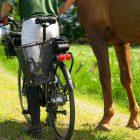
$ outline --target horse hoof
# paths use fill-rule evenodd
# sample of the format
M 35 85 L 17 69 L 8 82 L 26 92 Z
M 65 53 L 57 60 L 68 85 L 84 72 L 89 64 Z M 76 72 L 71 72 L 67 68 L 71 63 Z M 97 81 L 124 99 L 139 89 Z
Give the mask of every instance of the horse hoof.
M 96 128 L 97 131 L 103 131 L 110 132 L 111 130 L 111 128 L 109 124 L 98 124 L 98 126 Z
M 136 130 L 140 129 L 140 125 L 135 122 L 136 123 L 129 123 L 125 126 L 128 128 L 133 129 L 131 130 Z

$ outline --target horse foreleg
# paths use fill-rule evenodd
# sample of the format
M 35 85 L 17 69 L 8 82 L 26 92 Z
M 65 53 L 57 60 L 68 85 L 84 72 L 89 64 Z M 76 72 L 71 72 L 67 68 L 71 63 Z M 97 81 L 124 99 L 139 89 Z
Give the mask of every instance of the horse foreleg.
M 132 82 L 132 78 L 130 66 L 130 45 L 129 43 L 125 44 L 121 44 L 123 43 L 119 44 L 115 44 L 115 49 L 117 57 L 119 63 L 120 71 L 120 78 L 121 82 L 127 93 L 130 106 L 130 118 L 128 123 L 127 126 L 131 128 L 135 129 L 139 128 L 139 123 L 137 118 L 139 110 L 139 107 L 136 101 L 133 91 Z
M 102 119 L 99 124 L 98 123 L 97 129 L 105 130 L 106 131 L 111 129 L 110 124 L 109 125 L 110 120 L 114 114 L 114 107 L 111 92 L 111 78 L 109 62 L 108 49 L 108 43 L 106 39 L 104 37 L 104 32 L 100 32 L 100 30 L 98 31 L 99 30 L 92 32 L 94 31 L 89 30 L 88 32 L 88 36 L 90 44 L 96 57 L 98 65 L 100 81 L 102 87 L 104 102 L 104 114 Z

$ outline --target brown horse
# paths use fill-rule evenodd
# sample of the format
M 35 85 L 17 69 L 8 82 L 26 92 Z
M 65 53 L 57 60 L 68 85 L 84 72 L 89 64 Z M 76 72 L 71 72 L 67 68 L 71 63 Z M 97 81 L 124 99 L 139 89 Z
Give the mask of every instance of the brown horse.
M 120 78 L 121 82 L 127 93 L 130 106 L 130 117 L 127 126 L 131 128 L 136 129 L 140 127 L 140 122 L 139 124 L 138 117 L 139 107 L 134 96 L 132 84 L 132 77 L 130 67 L 130 43 L 140 43 L 140 0 L 76 0 L 76 2 L 81 23 L 85 28 L 87 32 L 88 36 L 89 42 L 96 57 L 98 63 L 98 67 L 99 71 L 100 81 L 102 88 L 104 100 L 104 115 L 97 128 L 105 130 L 110 130 L 110 120 L 114 114 L 114 107 L 112 98 L 111 87 L 111 78 L 109 62 L 108 49 L 108 43 L 110 42 L 114 43 L 115 50 L 117 57 L 120 69 Z

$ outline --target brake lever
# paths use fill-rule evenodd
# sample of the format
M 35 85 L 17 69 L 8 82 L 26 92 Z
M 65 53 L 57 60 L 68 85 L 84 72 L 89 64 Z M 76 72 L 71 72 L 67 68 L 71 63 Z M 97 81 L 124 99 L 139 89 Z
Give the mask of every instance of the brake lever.
M 13 17 L 8 16 L 9 23 L 10 22 L 12 22 L 16 27 L 17 28 L 18 28 L 18 24 L 15 22 Z

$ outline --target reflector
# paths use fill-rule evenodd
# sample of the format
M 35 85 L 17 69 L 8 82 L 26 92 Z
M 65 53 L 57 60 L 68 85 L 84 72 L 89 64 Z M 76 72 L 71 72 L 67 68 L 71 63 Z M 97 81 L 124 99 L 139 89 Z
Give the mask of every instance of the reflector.
M 57 56 L 57 60 L 60 61 L 70 60 L 71 59 L 71 55 L 68 53 L 66 54 L 60 54 Z
M 70 60 L 71 58 L 71 54 L 67 53 L 66 56 L 65 54 L 66 60 Z

